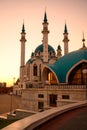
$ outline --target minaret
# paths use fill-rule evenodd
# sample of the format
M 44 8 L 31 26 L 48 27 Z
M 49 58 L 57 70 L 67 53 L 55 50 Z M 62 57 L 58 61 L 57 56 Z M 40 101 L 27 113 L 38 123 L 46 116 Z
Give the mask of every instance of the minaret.
M 68 37 L 68 33 L 66 24 L 65 22 L 64 34 L 63 32 L 64 38 L 63 40 L 64 44 L 64 55 L 68 53 L 68 44 L 69 40 Z
M 48 32 L 49 34 L 48 25 L 47 19 L 46 10 L 44 16 L 43 28 L 42 32 L 43 36 L 43 60 L 46 64 L 48 61 Z
M 24 80 L 25 70 L 25 41 L 26 43 L 25 35 L 26 35 L 25 31 L 24 22 L 22 26 L 21 39 L 20 38 L 21 46 L 21 56 L 20 69 L 20 81 L 22 82 Z

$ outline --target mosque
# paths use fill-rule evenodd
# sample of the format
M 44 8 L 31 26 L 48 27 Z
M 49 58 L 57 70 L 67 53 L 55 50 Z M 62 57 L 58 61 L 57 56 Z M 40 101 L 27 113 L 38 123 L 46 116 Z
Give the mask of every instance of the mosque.
M 51 107 L 54 107 L 64 105 L 69 103 L 78 102 L 82 101 L 87 100 L 87 52 L 87 48 L 85 45 L 85 39 L 83 34 L 82 44 L 83 42 L 83 44 L 81 48 L 75 51 L 71 52 L 68 51 L 68 46 L 69 40 L 68 35 L 68 31 L 66 23 L 65 23 L 63 36 L 64 36 L 63 40 L 64 46 L 64 54 L 62 57 L 62 50 L 60 45 L 58 45 L 56 53 L 55 50 L 48 42 L 48 36 L 49 32 L 48 27 L 48 22 L 46 10 L 44 14 L 44 19 L 42 24 L 43 26 L 42 34 L 43 36 L 42 44 L 38 45 L 35 50 L 35 51 L 31 53 L 31 57 L 25 64 L 25 45 L 26 41 L 27 41 L 25 37 L 26 35 L 24 23 L 23 24 L 22 29 L 20 43 L 21 41 L 21 57 L 20 70 L 20 74 L 19 78 L 15 84 L 14 85 L 13 90 L 14 94 L 21 95 L 22 99 L 22 108 L 29 110 L 37 111 Z

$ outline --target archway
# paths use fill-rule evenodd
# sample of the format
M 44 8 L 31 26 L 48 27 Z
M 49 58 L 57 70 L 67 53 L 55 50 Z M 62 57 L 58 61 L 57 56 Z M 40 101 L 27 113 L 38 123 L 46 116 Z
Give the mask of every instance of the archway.
M 69 75 L 68 80 L 69 85 L 70 84 L 77 85 L 87 84 L 87 63 L 85 62 L 83 62 L 81 63 L 74 68 Z
M 47 84 L 54 85 L 58 84 L 57 81 L 56 77 L 52 71 L 48 68 L 45 67 L 43 70 L 43 81 Z
M 55 107 L 57 106 L 57 95 L 55 94 L 50 94 L 49 97 L 49 105 Z

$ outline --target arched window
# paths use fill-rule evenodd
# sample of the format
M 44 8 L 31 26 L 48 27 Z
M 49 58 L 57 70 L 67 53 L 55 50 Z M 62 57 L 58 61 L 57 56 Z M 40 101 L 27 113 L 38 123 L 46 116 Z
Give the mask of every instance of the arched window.
M 84 62 L 80 64 L 72 70 L 69 76 L 68 81 L 69 84 L 77 84 L 75 85 L 87 84 L 87 73 L 84 73 L 84 69 L 85 70 L 87 70 L 87 63 Z M 85 71 L 85 72 L 86 72 L 87 71 Z
M 41 80 L 41 63 L 39 66 L 39 70 L 40 82 Z
M 51 84 L 57 84 L 57 82 L 54 74 L 52 73 L 54 72 L 49 71 L 48 76 L 48 80 L 50 83 Z
M 38 65 L 34 64 L 33 69 L 33 75 L 36 76 L 37 76 L 37 66 Z
M 49 69 L 45 67 L 43 70 L 42 77 L 42 78 L 44 82 L 44 83 L 48 84 L 57 85 L 58 83 L 56 78 L 53 72 Z
M 39 57 L 40 55 L 40 50 L 38 53 Z
M 50 57 L 52 53 L 53 52 L 50 52 Z

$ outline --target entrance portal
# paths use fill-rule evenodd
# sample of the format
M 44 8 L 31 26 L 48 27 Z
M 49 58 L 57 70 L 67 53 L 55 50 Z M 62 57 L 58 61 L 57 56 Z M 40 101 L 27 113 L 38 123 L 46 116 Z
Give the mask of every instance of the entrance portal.
M 57 95 L 55 94 L 50 94 L 49 97 L 50 100 L 49 105 L 52 106 L 56 107 L 57 105 Z

